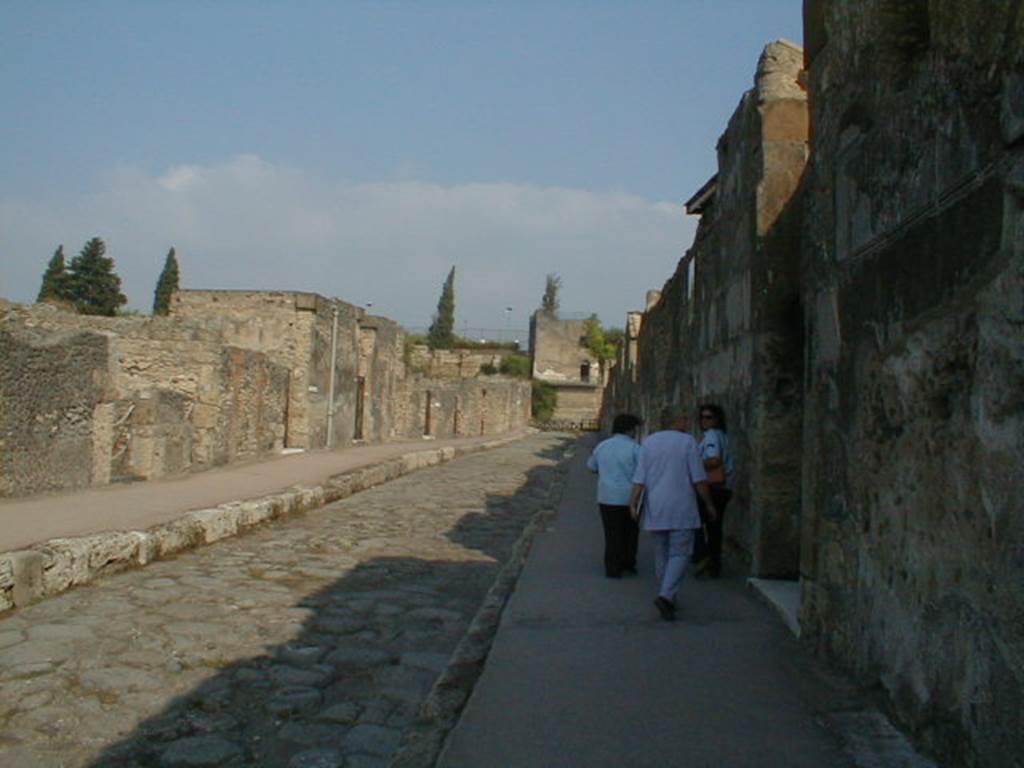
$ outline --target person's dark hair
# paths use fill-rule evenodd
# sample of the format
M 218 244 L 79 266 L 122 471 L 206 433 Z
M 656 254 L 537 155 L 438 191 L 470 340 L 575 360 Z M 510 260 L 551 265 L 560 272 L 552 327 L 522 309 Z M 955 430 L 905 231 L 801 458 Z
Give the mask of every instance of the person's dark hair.
M 727 432 L 726 418 L 725 415 L 724 410 L 720 405 L 711 403 L 700 404 L 699 413 L 703 413 L 707 412 L 713 414 L 717 422 L 715 428 L 719 429 L 724 432 Z
M 640 418 L 632 414 L 626 413 L 622 413 L 615 416 L 612 425 L 612 434 L 623 434 L 631 432 L 639 426 L 642 422 Z

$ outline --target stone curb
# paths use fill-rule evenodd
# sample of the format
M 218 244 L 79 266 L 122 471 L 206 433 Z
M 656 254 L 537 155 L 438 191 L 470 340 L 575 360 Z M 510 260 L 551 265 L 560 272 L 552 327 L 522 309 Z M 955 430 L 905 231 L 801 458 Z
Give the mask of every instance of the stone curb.
M 565 482 L 567 466 L 575 451 L 574 445 L 566 451 L 561 460 L 563 470 L 550 487 L 547 504 L 530 519 L 496 577 L 467 630 L 419 709 L 415 723 L 404 733 L 402 746 L 389 764 L 389 768 L 434 768 L 444 749 L 446 740 L 470 697 L 488 656 L 506 604 L 515 588 L 535 538 L 555 517 Z
M 114 531 L 78 537 L 52 539 L 25 549 L 0 553 L 0 613 L 61 593 L 75 586 L 88 583 L 102 576 L 137 567 L 244 532 L 260 524 L 309 511 L 423 468 L 440 464 L 468 454 L 500 447 L 526 436 L 520 433 L 472 445 L 412 451 L 390 460 L 333 475 L 319 485 L 295 485 L 280 492 L 249 500 L 228 502 L 214 507 L 186 512 L 180 518 L 139 531 Z

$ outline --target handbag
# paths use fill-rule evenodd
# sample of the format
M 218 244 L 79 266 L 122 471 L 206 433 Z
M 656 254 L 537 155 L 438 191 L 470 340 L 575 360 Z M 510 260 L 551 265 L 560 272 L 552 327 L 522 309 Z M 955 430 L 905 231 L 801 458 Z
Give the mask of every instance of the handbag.
M 726 481 L 725 474 L 725 469 L 723 464 L 719 464 L 718 466 L 711 468 L 706 467 L 707 481 L 712 485 L 724 485 Z

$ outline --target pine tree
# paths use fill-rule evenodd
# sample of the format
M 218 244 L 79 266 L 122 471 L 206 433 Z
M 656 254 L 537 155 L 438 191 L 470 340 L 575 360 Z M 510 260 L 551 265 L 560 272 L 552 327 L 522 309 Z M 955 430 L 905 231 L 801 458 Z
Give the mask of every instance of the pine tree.
M 455 311 L 454 284 L 455 267 L 453 265 L 444 283 L 434 319 L 428 332 L 427 342 L 431 349 L 450 349 L 453 345 L 455 339 L 454 334 L 454 315 Z
M 179 289 L 179 267 L 173 246 L 167 254 L 163 269 L 159 277 L 155 290 L 153 308 L 153 315 L 167 315 L 169 312 L 171 295 Z
M 62 245 L 59 245 L 48 264 L 47 268 L 43 275 L 41 287 L 36 302 L 65 299 L 69 274 L 65 270 L 65 259 Z
M 558 292 L 561 286 L 561 279 L 557 274 L 549 273 L 546 277 L 546 283 L 544 293 L 542 298 L 541 311 L 546 315 L 553 318 L 557 318 L 559 307 Z
M 80 313 L 87 314 L 114 316 L 119 308 L 128 301 L 120 291 L 121 285 L 120 277 L 114 272 L 114 259 L 105 256 L 106 248 L 102 239 L 95 237 L 86 243 L 79 255 L 73 258 L 70 265 L 70 273 L 68 281 L 67 298 L 74 302 Z

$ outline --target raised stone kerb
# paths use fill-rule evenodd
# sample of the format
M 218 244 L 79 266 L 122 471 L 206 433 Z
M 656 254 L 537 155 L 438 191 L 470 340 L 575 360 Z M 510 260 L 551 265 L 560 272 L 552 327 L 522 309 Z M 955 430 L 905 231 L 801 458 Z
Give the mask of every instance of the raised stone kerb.
M 140 531 L 119 531 L 50 540 L 25 550 L 0 553 L 0 612 L 23 606 L 93 580 L 103 575 L 146 564 L 197 547 L 237 535 L 265 522 L 312 510 L 419 469 L 448 461 L 458 456 L 499 447 L 522 436 L 515 435 L 468 446 L 436 448 L 404 454 L 398 458 L 331 476 L 323 484 L 296 486 L 281 492 L 250 500 L 229 502 L 215 507 L 185 512 L 181 518 Z

